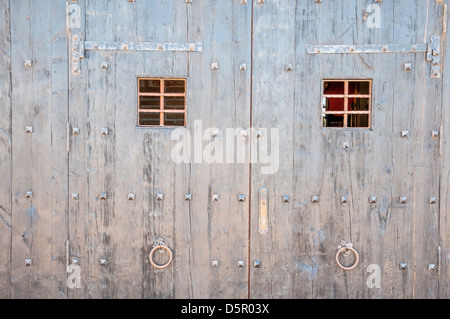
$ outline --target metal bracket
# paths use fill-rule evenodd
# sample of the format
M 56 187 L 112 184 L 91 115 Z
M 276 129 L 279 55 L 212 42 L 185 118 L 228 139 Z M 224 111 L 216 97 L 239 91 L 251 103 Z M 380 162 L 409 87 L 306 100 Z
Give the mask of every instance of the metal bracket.
M 426 53 L 426 61 L 431 63 L 431 78 L 440 78 L 441 76 L 440 54 L 441 50 L 440 46 L 441 36 L 435 35 L 430 37 L 430 42 L 426 44 L 389 44 L 381 45 L 383 44 L 360 45 L 314 45 L 306 44 L 306 51 L 308 55 L 327 54 L 377 54 L 384 53 L 382 54 L 391 53 Z
M 426 60 L 427 62 L 431 62 L 431 78 L 440 78 L 441 76 L 440 54 L 441 50 L 440 40 L 441 40 L 440 36 L 432 36 L 431 38 L 431 42 L 427 45 Z
M 96 51 L 140 51 L 163 52 L 202 52 L 203 48 L 202 43 L 164 43 L 142 42 L 112 42 L 82 41 L 80 32 L 72 35 L 72 73 L 76 75 L 81 73 L 80 59 L 85 58 L 85 50 Z

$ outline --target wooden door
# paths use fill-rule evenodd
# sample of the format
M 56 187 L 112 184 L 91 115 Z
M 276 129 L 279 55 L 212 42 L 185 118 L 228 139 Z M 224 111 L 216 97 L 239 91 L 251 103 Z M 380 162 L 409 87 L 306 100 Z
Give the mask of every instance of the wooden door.
M 280 163 L 278 173 L 265 176 L 257 173 L 261 165 L 253 164 L 251 171 L 252 207 L 251 260 L 259 260 L 258 267 L 250 270 L 250 298 L 407 298 L 418 297 L 435 298 L 446 289 L 441 285 L 446 267 L 443 229 L 446 224 L 448 175 L 443 152 L 448 121 L 448 100 L 443 82 L 446 74 L 434 75 L 425 51 L 433 35 L 439 36 L 441 45 L 446 45 L 446 20 L 444 3 L 393 1 L 382 2 L 345 0 L 341 1 L 300 1 L 294 2 L 268 1 L 263 4 L 254 4 L 254 32 L 252 125 L 256 128 L 280 128 Z M 323 85 L 326 79 L 341 80 L 370 80 L 372 84 L 372 104 L 370 129 L 323 128 Z M 339 268 L 335 259 L 342 241 L 353 244 L 360 257 L 358 266 L 349 272 Z M 261 235 L 258 231 L 258 191 L 262 187 L 269 189 L 270 232 Z M 343 254 L 338 260 L 349 267 L 357 258 Z M 438 71 L 442 71 L 442 65 L 436 61 Z M 445 126 L 444 133 L 436 131 Z
M 76 55 L 71 67 L 69 115 L 72 133 L 69 166 L 69 191 L 72 197 L 69 216 L 70 262 L 75 261 L 80 265 L 82 288 L 69 291 L 72 298 L 246 298 L 248 294 L 248 200 L 239 201 L 239 195 L 249 196 L 249 165 L 244 163 L 208 163 L 203 154 L 214 139 L 220 143 L 225 137 L 226 128 L 249 128 L 250 74 L 243 65 L 251 65 L 251 6 L 238 3 L 194 1 L 85 1 L 71 3 L 70 14 L 80 12 L 80 23 L 71 27 L 72 52 Z M 193 140 L 200 134 L 200 145 L 189 144 L 193 155 L 189 161 L 179 163 L 171 159 L 172 151 L 177 142 L 171 139 L 176 129 L 172 127 L 138 127 L 139 78 L 186 79 L 186 130 Z M 149 261 L 149 254 L 160 237 L 173 252 L 173 262 L 165 269 L 154 268 Z M 171 50 L 159 45 L 156 51 L 136 51 L 131 43 L 123 50 L 123 42 L 166 44 L 183 48 L 186 43 L 199 43 L 196 50 Z M 84 58 L 79 60 L 78 33 L 85 47 Z M 111 43 L 122 43 L 117 50 L 105 50 Z M 193 157 L 197 146 L 200 150 L 200 160 Z M 162 254 L 159 261 L 165 263 L 169 256 Z

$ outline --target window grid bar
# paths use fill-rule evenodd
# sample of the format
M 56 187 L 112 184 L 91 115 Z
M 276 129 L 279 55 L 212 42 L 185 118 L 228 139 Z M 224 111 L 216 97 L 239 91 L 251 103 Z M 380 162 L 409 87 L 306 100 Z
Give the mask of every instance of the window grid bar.
M 166 79 L 160 78 L 156 79 L 146 78 L 138 78 L 138 127 L 181 127 L 174 125 L 164 125 L 164 114 L 180 114 L 184 113 L 184 121 L 183 126 L 187 125 L 186 124 L 186 98 L 184 98 L 184 109 L 180 110 L 171 110 L 165 109 L 164 101 L 164 97 L 186 97 L 186 79 L 174 79 L 170 78 Z M 160 96 L 160 109 L 141 109 L 140 96 Z M 140 92 L 140 82 L 143 80 L 158 80 L 160 83 L 160 93 L 148 93 Z M 184 87 L 184 93 L 165 93 L 165 81 L 171 81 L 169 80 L 179 81 L 183 81 Z M 140 125 L 141 114 L 148 114 L 151 113 L 160 113 L 159 121 L 159 125 Z
M 372 80 L 368 81 L 354 80 L 325 80 L 322 82 L 344 82 L 344 95 L 338 94 L 323 94 L 323 98 L 339 98 L 344 99 L 344 111 L 324 111 L 322 115 L 343 115 L 344 119 L 343 127 L 344 129 L 348 128 L 348 115 L 369 115 L 369 126 L 365 127 L 359 127 L 362 128 L 371 128 L 372 114 Z M 366 98 L 369 100 L 368 111 L 348 111 L 349 105 L 349 98 Z M 369 82 L 369 95 L 361 95 L 349 94 L 349 82 Z

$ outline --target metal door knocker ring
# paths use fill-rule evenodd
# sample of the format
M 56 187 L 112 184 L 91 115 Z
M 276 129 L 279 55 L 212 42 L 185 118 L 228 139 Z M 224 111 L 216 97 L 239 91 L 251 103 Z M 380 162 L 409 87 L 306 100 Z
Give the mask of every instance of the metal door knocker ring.
M 152 266 L 158 269 L 164 269 L 168 267 L 171 263 L 173 258 L 173 255 L 171 250 L 168 246 L 163 240 L 162 238 L 159 238 L 157 242 L 153 245 L 153 249 L 151 251 L 149 255 L 149 260 Z M 159 250 L 165 250 L 169 255 L 169 259 L 167 263 L 162 265 L 160 265 L 156 264 L 153 260 L 153 256 L 156 251 L 158 251 Z
M 357 251 L 353 248 L 353 244 L 349 243 L 343 243 L 338 247 L 339 249 L 336 255 L 336 261 L 339 267 L 344 270 L 347 271 L 353 270 L 358 265 L 359 261 L 359 255 Z M 347 252 L 353 253 L 355 257 L 355 261 L 353 265 L 348 267 L 343 266 L 340 262 L 339 258 L 342 253 L 346 253 Z

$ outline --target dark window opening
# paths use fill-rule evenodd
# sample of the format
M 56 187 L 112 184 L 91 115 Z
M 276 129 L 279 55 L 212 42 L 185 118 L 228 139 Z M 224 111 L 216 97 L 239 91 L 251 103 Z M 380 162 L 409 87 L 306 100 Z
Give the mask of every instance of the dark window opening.
M 338 128 L 371 128 L 371 106 L 372 84 L 371 80 L 352 81 L 340 80 L 325 80 L 323 83 L 323 99 L 322 103 L 323 115 L 323 127 Z
M 184 127 L 186 123 L 186 79 L 162 79 L 138 78 L 138 125 L 144 127 Z

